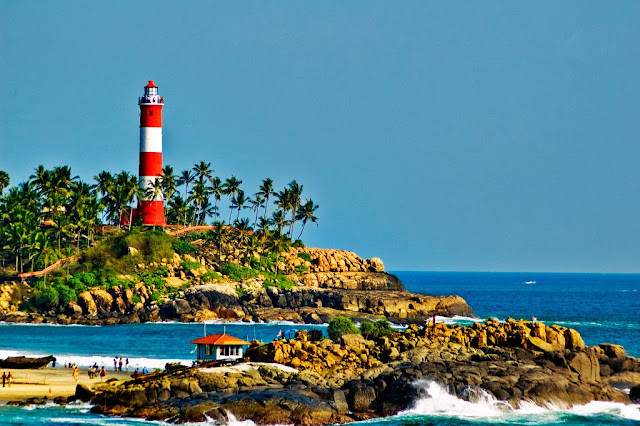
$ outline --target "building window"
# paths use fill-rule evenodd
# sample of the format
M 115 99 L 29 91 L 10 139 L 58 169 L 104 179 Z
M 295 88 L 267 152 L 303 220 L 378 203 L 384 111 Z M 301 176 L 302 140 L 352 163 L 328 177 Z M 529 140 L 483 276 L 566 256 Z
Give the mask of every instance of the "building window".
M 229 345 L 230 346 L 225 346 L 221 348 L 221 355 L 224 356 L 239 356 L 240 354 L 240 348 L 239 346 L 235 346 Z

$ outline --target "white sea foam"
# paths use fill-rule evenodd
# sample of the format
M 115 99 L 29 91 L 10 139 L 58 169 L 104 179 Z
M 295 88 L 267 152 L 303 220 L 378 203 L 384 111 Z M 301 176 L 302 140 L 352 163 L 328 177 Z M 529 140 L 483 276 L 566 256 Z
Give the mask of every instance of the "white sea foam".
M 415 402 L 413 407 L 398 414 L 398 416 L 412 416 L 419 415 L 475 419 L 491 419 L 495 422 L 504 423 L 511 423 L 518 418 L 522 420 L 532 417 L 541 422 L 557 420 L 558 416 L 569 414 L 584 416 L 593 416 L 604 415 L 640 421 L 640 407 L 636 405 L 626 405 L 621 403 L 594 401 L 584 405 L 577 405 L 569 409 L 551 404 L 540 406 L 528 401 L 521 402 L 519 408 L 515 409 L 508 404 L 498 400 L 481 388 L 471 388 L 467 390 L 464 399 L 450 394 L 441 386 L 430 380 L 419 380 L 414 384 L 427 394 Z
M 436 322 L 439 322 L 447 324 L 453 324 L 473 322 L 484 322 L 484 319 L 476 317 L 471 317 L 455 315 L 451 317 L 445 317 L 436 315 Z M 428 322 L 432 321 L 429 318 Z

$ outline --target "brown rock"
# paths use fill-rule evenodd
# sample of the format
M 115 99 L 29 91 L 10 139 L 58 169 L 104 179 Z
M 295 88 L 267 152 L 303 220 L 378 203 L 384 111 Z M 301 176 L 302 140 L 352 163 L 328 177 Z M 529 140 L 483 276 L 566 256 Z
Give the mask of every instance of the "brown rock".
M 97 316 L 97 307 L 93 297 L 89 291 L 84 291 L 77 295 L 78 299 L 78 304 L 86 315 L 93 316 Z

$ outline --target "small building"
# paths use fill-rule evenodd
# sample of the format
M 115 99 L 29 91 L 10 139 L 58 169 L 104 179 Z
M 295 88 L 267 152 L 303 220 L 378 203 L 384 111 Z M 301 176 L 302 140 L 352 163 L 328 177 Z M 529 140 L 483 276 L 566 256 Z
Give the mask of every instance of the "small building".
M 215 334 L 204 337 L 189 342 L 197 344 L 197 359 L 203 361 L 231 361 L 243 358 L 245 349 L 250 344 L 248 342 L 226 334 Z

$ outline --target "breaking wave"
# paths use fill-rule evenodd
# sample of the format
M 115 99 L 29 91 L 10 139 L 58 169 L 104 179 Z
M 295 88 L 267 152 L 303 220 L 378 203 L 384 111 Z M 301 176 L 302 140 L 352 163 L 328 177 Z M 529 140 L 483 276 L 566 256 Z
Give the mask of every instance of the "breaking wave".
M 497 424 L 529 424 L 566 423 L 571 424 L 581 418 L 588 417 L 597 424 L 600 420 L 619 420 L 640 421 L 640 405 L 626 405 L 621 403 L 594 401 L 584 405 L 578 405 L 571 408 L 565 408 L 550 404 L 543 406 L 537 405 L 531 402 L 522 402 L 519 408 L 514 408 L 506 402 L 498 400 L 481 388 L 469 388 L 464 390 L 462 398 L 451 394 L 444 388 L 435 382 L 428 380 L 419 380 L 414 384 L 424 392 L 425 396 L 417 400 L 412 408 L 399 413 L 395 418 L 410 418 L 415 421 L 417 417 L 464 419 L 475 422 Z

